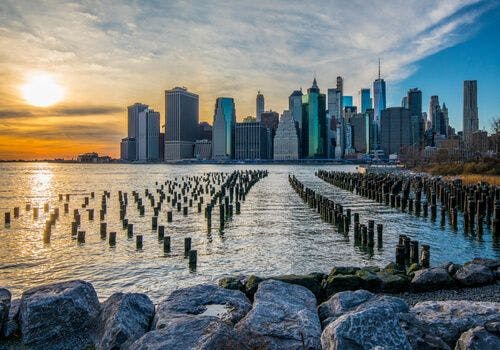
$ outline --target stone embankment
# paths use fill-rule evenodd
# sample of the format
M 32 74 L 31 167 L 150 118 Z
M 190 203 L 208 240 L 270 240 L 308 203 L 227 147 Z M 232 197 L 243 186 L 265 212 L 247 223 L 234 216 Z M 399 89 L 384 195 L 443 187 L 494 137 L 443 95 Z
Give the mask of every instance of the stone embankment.
M 0 349 L 283 349 L 500 349 L 500 260 L 478 258 L 463 265 L 449 263 L 439 267 L 421 269 L 416 264 L 405 272 L 392 263 L 382 269 L 375 267 L 336 267 L 327 275 L 320 273 L 262 278 L 255 276 L 222 278 L 217 285 L 206 284 L 175 290 L 155 306 L 147 295 L 138 293 L 116 293 L 101 304 L 91 283 L 78 280 L 37 287 L 24 292 L 20 299 L 11 300 L 11 293 L 0 287 Z M 454 300 L 458 294 L 464 300 Z M 491 291 L 484 295 L 485 288 Z

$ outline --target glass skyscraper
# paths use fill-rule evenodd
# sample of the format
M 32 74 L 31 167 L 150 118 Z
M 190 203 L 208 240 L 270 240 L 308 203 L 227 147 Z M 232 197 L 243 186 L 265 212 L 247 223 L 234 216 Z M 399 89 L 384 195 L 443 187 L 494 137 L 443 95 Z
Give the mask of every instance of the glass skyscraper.
M 422 116 L 422 91 L 417 88 L 413 88 L 409 90 L 408 89 L 407 98 L 408 104 L 408 108 L 410 111 L 410 116 Z
M 344 107 L 348 107 L 353 106 L 353 97 L 351 96 L 343 96 L 343 105 Z
M 327 134 L 326 129 L 326 98 L 325 94 L 321 94 L 315 78 L 311 87 L 308 89 L 307 94 L 302 96 L 302 150 L 304 158 L 323 158 L 327 156 L 326 148 L 327 144 L 326 139 Z
M 359 93 L 359 97 L 360 103 L 361 113 L 365 113 L 367 110 L 372 108 L 372 102 L 370 94 L 370 89 L 368 88 L 362 88 Z
M 234 137 L 236 118 L 234 99 L 227 97 L 219 97 L 216 101 L 214 114 L 213 133 L 213 146 L 212 150 L 214 159 L 229 159 L 234 158 Z

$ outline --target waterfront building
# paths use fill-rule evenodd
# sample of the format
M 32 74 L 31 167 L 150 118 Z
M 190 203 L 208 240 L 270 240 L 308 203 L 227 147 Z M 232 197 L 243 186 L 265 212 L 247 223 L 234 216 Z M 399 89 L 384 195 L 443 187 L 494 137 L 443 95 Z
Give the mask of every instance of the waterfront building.
M 365 113 L 368 109 L 372 109 L 372 100 L 370 94 L 370 89 L 368 88 L 362 88 L 359 92 L 359 105 L 361 109 L 361 113 Z
M 193 158 L 194 143 L 198 135 L 199 111 L 199 96 L 189 91 L 183 87 L 177 87 L 165 91 L 165 160 L 176 160 L 188 158 Z
M 199 122 L 198 129 L 197 140 L 212 140 L 212 126 L 207 122 L 201 122 L 200 124 Z
M 282 114 L 274 139 L 274 160 L 295 160 L 299 159 L 299 132 L 298 123 L 294 120 L 290 111 L 286 110 Z
M 128 132 L 127 136 L 129 139 L 133 139 L 137 140 L 139 132 L 139 113 L 140 113 L 148 108 L 148 105 L 140 103 L 136 103 L 127 107 L 128 117 L 127 121 L 128 123 Z M 139 146 L 135 142 L 136 150 L 132 153 L 127 153 L 130 155 L 134 154 L 136 158 L 132 159 L 129 157 L 128 161 L 133 161 L 137 159 L 138 151 L 137 147 Z
M 162 162 L 165 160 L 164 154 L 165 148 L 165 133 L 161 133 L 160 131 L 159 136 L 158 142 L 159 156 L 159 161 Z
M 345 124 L 345 155 L 348 155 L 356 153 L 355 152 L 355 150 L 353 146 L 353 136 L 351 124 L 348 122 L 346 123 Z
M 380 135 L 380 147 L 386 155 L 395 154 L 400 154 L 406 147 L 410 146 L 410 125 L 409 110 L 401 107 L 392 107 L 383 110 L 381 114 Z
M 344 118 L 343 117 L 343 99 L 342 90 L 343 81 L 341 77 L 337 77 L 337 88 L 332 88 L 327 90 L 328 100 L 328 107 L 329 121 L 327 121 L 327 133 L 328 137 L 327 148 L 327 152 L 328 158 L 341 158 L 343 153 L 344 144 L 343 127 Z
M 409 118 L 410 136 L 409 145 L 415 149 L 419 149 L 419 150 L 423 148 L 424 136 L 424 126 L 425 128 L 424 122 L 421 116 L 415 115 L 410 115 Z
M 263 126 L 267 129 L 268 137 L 267 145 L 268 147 L 268 153 L 267 157 L 272 160 L 273 156 L 274 140 L 275 135 L 279 122 L 279 114 L 274 111 L 267 111 L 262 113 L 261 114 L 261 122 Z
M 298 123 L 299 129 L 302 127 L 302 98 L 303 94 L 301 90 L 296 90 L 292 92 L 292 93 L 289 97 L 289 110 L 294 121 Z
M 351 117 L 349 120 L 352 130 L 352 145 L 356 152 L 361 153 L 368 153 L 372 150 L 373 134 L 373 109 L 369 109 L 364 113 L 359 113 Z
M 261 91 L 258 91 L 256 98 L 256 120 L 259 121 L 261 120 L 261 115 L 265 110 L 265 104 L 264 95 L 259 92 Z
M 325 94 L 321 94 L 315 78 L 314 79 L 311 88 L 308 89 L 307 94 L 302 96 L 302 150 L 304 158 L 323 158 L 327 156 L 326 148 L 327 144 L 326 139 L 327 134 L 326 129 L 326 98 Z
M 212 151 L 212 143 L 210 140 L 206 139 L 201 139 L 203 140 L 197 140 L 195 141 L 194 150 L 194 157 L 199 160 L 207 160 L 211 159 Z
M 225 160 L 234 158 L 234 136 L 236 120 L 235 104 L 233 98 L 227 97 L 220 97 L 216 99 L 214 114 L 214 119 L 212 133 L 212 158 L 218 160 Z
M 136 140 L 138 153 L 137 156 L 137 160 L 141 162 L 157 162 L 160 160 L 159 147 L 160 121 L 160 113 L 148 108 L 139 113 L 139 129 L 138 136 Z
M 408 108 L 410 112 L 410 116 L 421 116 L 422 114 L 422 91 L 417 88 L 411 88 L 413 89 L 409 89 L 407 94 Z
M 136 139 L 127 137 L 121 140 L 120 149 L 120 158 L 123 162 L 124 161 L 132 162 L 136 160 Z
M 443 105 L 441 109 L 442 117 L 441 133 L 447 137 L 449 136 L 449 130 L 450 126 L 449 125 L 449 121 L 448 110 L 444 102 Z
M 440 105 L 438 96 L 434 95 L 435 96 L 431 96 L 429 107 L 429 117 L 431 122 L 432 128 L 435 134 L 441 134 L 442 124 L 442 117 Z
M 470 142 L 470 138 L 472 134 L 479 129 L 478 109 L 477 102 L 477 80 L 465 80 L 463 87 L 463 132 L 464 140 L 468 143 Z
M 386 108 L 386 85 L 384 79 L 381 78 L 380 67 L 380 61 L 379 59 L 378 74 L 378 78 L 374 81 L 373 85 L 374 97 L 374 120 L 379 127 L 380 128 L 381 111 Z
M 255 160 L 268 159 L 269 152 L 268 139 L 269 130 L 260 122 L 244 122 L 242 123 L 236 123 L 235 128 L 235 159 L 242 160 Z

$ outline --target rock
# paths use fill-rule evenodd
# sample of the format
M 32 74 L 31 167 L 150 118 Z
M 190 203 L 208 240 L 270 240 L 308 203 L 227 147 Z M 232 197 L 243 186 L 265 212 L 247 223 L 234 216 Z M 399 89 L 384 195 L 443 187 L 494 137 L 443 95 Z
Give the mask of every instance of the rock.
M 458 270 L 463 266 L 459 264 L 457 264 L 451 263 L 448 267 L 447 269 L 448 273 L 452 276 L 454 276 Z
M 412 349 L 408 341 L 405 334 L 399 324 L 397 314 L 390 309 L 372 304 L 371 306 L 350 312 L 341 316 L 327 326 L 324 330 L 321 336 L 321 343 L 324 350 L 331 349 L 339 350 L 362 349 L 373 349 L 377 347 L 381 349 Z
M 312 349 L 320 349 L 321 326 L 316 309 L 316 300 L 312 292 L 305 287 L 274 280 L 268 280 L 259 284 L 255 297 L 253 308 L 235 327 L 239 338 L 247 340 L 250 349 Z
M 158 304 L 152 328 L 161 329 L 171 317 L 178 316 L 192 315 L 213 316 L 234 324 L 246 315 L 252 306 L 249 301 L 243 293 L 239 291 L 226 289 L 212 284 L 202 284 L 194 286 L 175 290 L 165 299 Z
M 422 292 L 425 291 L 431 291 L 441 289 L 446 289 L 455 286 L 455 282 L 446 269 L 442 267 L 434 267 L 417 271 L 411 281 L 410 286 L 414 291 Z
M 241 280 L 241 278 L 237 277 L 226 277 L 219 279 L 218 284 L 221 287 L 227 289 L 244 291 L 244 286 Z
M 478 326 L 467 331 L 462 334 L 456 343 L 455 350 L 485 350 L 500 349 L 500 337 L 495 334 L 488 332 L 484 327 Z
M 407 270 L 407 275 L 413 277 L 415 272 L 422 269 L 422 266 L 417 263 L 414 263 L 410 265 Z
M 251 300 L 253 300 L 254 294 L 256 293 L 259 283 L 263 281 L 264 279 L 254 275 L 250 275 L 247 280 L 245 284 L 245 291 L 244 291 L 247 297 Z
M 474 258 L 473 260 L 465 264 L 465 265 L 472 264 L 476 264 L 485 266 L 492 270 L 494 270 L 500 267 L 500 259 L 479 258 Z
M 468 286 L 474 286 L 483 285 L 491 283 L 495 281 L 495 276 L 493 272 L 486 266 L 473 263 L 469 263 L 460 268 L 455 274 L 454 277 L 461 285 Z
M 382 295 L 376 295 L 364 290 L 358 290 L 353 292 L 349 291 L 337 293 L 327 301 L 321 304 L 318 308 L 319 317 L 324 327 L 339 317 L 351 311 L 359 311 L 373 306 L 380 307 L 390 310 L 394 313 L 404 312 L 408 312 L 409 308 L 405 301 L 399 298 Z
M 396 264 L 397 263 L 392 262 L 388 264 L 382 271 L 391 274 L 400 274 L 405 275 L 406 273 L 405 268 Z
M 79 280 L 70 281 L 37 287 L 24 292 L 21 298 L 19 314 L 19 321 L 22 337 L 22 344 L 31 349 L 83 349 L 93 345 L 93 335 L 99 314 L 100 307 L 96 292 L 90 283 Z
M 3 338 L 10 338 L 18 335 L 19 326 L 18 323 L 19 307 L 20 303 L 20 299 L 15 299 L 11 301 L 9 313 L 7 321 L 3 323 L 2 333 Z
M 4 288 L 0 288 L 0 332 L 2 329 L 2 327 L 5 322 L 7 322 L 11 303 L 11 295 L 10 291 Z
M 362 288 L 367 290 L 374 291 L 379 291 L 381 288 L 382 282 L 381 278 L 376 275 L 376 273 L 368 269 L 362 269 L 358 271 L 357 270 L 356 275 L 362 280 L 361 284 Z
M 424 350 L 451 350 L 450 346 L 443 341 L 440 337 L 433 333 L 432 329 L 428 328 L 426 324 L 416 319 L 415 316 L 409 313 L 400 313 L 398 316 L 400 325 L 413 349 Z
M 500 321 L 491 321 L 485 323 L 484 326 L 487 331 L 500 335 Z
M 138 293 L 116 293 L 112 295 L 102 304 L 101 309 L 99 325 L 98 340 L 99 349 L 118 349 L 127 347 L 136 340 L 143 336 L 149 330 L 154 314 L 155 307 L 147 295 Z
M 500 321 L 500 304 L 492 302 L 477 302 L 465 300 L 449 300 L 447 301 L 427 301 L 418 303 L 410 309 L 410 313 L 424 324 L 438 336 L 452 347 L 462 332 L 490 321 Z
M 310 290 L 314 294 L 316 298 L 320 298 L 321 292 L 321 284 L 325 274 L 317 273 L 313 273 L 306 275 L 285 275 L 274 277 L 269 278 L 271 279 L 281 281 L 287 283 L 300 285 Z
M 207 317 L 196 315 L 185 315 L 183 316 L 176 316 L 164 321 L 163 328 L 149 332 L 136 341 L 130 346 L 129 350 L 169 350 L 186 349 L 207 350 L 238 349 L 239 346 L 230 324 L 212 316 Z M 244 339 L 241 339 L 241 343 L 244 344 Z
M 350 275 L 338 274 L 334 275 L 330 274 L 327 279 L 323 283 L 324 300 L 325 299 L 338 292 L 349 290 L 353 290 L 362 289 L 363 280 L 359 277 L 355 275 Z
M 356 273 L 356 272 L 361 269 L 358 267 L 334 267 L 331 271 L 329 275 L 329 276 L 340 275 L 352 275 Z
M 496 276 L 496 279 L 499 280 L 500 280 L 500 267 L 496 269 L 496 274 L 495 272 Z
M 393 274 L 383 271 L 377 273 L 377 275 L 381 280 L 381 292 L 396 293 L 402 292 L 407 290 L 409 286 L 409 280 L 406 276 L 398 274 Z

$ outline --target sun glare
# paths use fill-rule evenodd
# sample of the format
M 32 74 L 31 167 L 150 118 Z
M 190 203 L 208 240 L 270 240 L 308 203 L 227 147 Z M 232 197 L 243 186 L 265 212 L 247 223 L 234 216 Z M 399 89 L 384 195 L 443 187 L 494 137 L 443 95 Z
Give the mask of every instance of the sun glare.
M 29 78 L 25 84 L 21 87 L 22 95 L 26 102 L 34 106 L 41 107 L 46 107 L 54 104 L 58 102 L 62 99 L 64 94 L 63 89 L 51 75 L 47 74 L 38 74 Z

